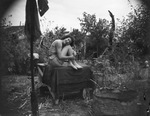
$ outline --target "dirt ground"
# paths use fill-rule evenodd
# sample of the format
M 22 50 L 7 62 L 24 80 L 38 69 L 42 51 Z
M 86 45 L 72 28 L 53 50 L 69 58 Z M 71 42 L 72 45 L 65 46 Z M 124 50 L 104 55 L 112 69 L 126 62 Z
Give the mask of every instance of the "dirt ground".
M 83 100 L 79 95 L 80 94 L 73 94 L 62 98 L 59 103 L 58 105 L 54 105 L 50 96 L 49 93 L 42 94 L 41 96 L 37 90 L 37 95 L 39 112 L 39 116 L 126 116 L 124 115 L 118 115 L 114 113 L 114 110 L 110 110 L 108 109 L 116 108 L 114 109 L 119 109 L 120 108 L 116 105 L 119 101 L 114 102 L 116 101 L 104 100 L 106 101 L 105 103 L 102 99 L 99 105 L 98 103 L 98 107 L 95 105 L 99 102 L 97 102 L 96 103 L 94 99 L 87 100 Z M 11 76 L 4 76 L 2 79 L 3 90 L 3 94 L 0 101 L 2 105 L 0 107 L 0 116 L 31 116 L 32 112 L 31 111 L 30 99 L 31 81 L 29 76 L 28 76 L 9 75 Z M 136 111 L 130 116 L 148 116 L 147 111 L 150 100 L 150 84 L 148 81 L 144 80 L 137 80 L 135 81 L 130 83 L 129 82 L 127 86 L 131 89 L 138 91 L 138 99 L 136 102 Z M 121 102 L 122 105 L 126 105 L 129 103 Z M 109 110 L 109 113 L 107 113 L 108 111 Z M 131 109 L 132 110 L 135 108 Z
M 12 75 L 10 76 L 4 76 L 2 80 L 3 92 L 3 94 L 1 102 L 2 105 L 0 109 L 0 116 L 31 116 L 32 112 L 31 111 L 30 94 L 31 86 L 31 81 L 29 76 L 22 76 Z M 61 99 L 58 105 L 54 105 L 52 101 L 52 99 L 48 91 L 43 94 L 39 94 L 39 89 L 37 92 L 38 105 L 39 111 L 39 115 L 42 116 L 88 116 L 88 114 L 90 111 L 90 101 L 83 100 L 79 95 L 78 93 L 67 96 Z

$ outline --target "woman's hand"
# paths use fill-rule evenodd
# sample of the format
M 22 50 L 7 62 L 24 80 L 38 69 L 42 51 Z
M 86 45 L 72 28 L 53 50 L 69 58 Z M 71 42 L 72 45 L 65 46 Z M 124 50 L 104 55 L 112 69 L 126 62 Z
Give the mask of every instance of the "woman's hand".
M 76 56 L 77 55 L 76 51 L 73 51 L 73 55 Z

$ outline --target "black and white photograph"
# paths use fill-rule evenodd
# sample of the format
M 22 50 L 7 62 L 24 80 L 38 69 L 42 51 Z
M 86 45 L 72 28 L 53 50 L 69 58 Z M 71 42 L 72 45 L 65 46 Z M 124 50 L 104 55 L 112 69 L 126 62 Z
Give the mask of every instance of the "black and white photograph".
M 1 0 L 0 5 L 0 116 L 150 116 L 150 30 L 150 0 Z

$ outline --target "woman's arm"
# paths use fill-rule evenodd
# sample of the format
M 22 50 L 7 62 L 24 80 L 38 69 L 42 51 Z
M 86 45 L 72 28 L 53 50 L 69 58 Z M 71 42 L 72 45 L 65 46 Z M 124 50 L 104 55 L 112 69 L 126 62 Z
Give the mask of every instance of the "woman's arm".
M 62 45 L 61 41 L 58 40 L 55 45 L 56 45 L 55 48 L 56 46 L 56 51 L 59 59 L 63 60 L 74 59 L 76 58 L 72 55 L 70 56 L 65 56 L 61 53 L 62 51 Z

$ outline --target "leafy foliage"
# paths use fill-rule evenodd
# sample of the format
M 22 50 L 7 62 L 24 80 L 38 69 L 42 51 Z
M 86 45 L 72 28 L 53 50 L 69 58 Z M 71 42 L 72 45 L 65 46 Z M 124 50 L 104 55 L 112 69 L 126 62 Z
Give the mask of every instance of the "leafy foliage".
M 29 52 L 29 43 L 24 38 L 20 38 L 18 37 L 23 37 L 22 34 L 23 27 L 15 26 L 14 27 L 10 25 L 6 26 L 6 19 L 1 19 L 0 32 L 0 37 L 1 47 L 0 45 L 1 52 L 0 50 L 1 56 L 1 69 L 3 69 L 3 71 L 2 72 L 6 74 L 6 73 L 11 72 L 19 74 L 24 74 L 26 73 L 27 65 L 26 60 L 28 56 L 27 55 Z
M 86 37 L 84 38 L 86 38 L 87 46 L 87 53 L 88 55 L 86 56 L 89 56 L 90 52 L 96 51 L 97 52 L 97 56 L 99 56 L 106 47 L 108 44 L 108 39 L 109 27 L 109 23 L 108 21 L 104 19 L 99 19 L 97 22 L 96 16 L 95 14 L 91 15 L 86 13 L 85 11 L 83 14 L 83 19 L 78 18 L 81 22 L 80 24 L 82 28 L 81 29 L 82 32 L 85 33 Z
M 85 35 L 82 33 L 77 29 L 73 29 L 73 32 L 72 30 L 71 34 L 75 39 L 75 44 L 77 48 L 81 49 L 81 45 L 83 42 Z
M 149 40 L 146 34 L 147 32 L 147 28 L 148 22 L 150 17 L 149 10 L 148 10 L 143 6 L 139 7 L 139 9 L 135 10 L 128 15 L 128 19 L 124 19 L 121 23 L 121 26 L 118 26 L 117 31 L 116 29 L 117 42 L 116 51 L 114 51 L 118 53 L 115 53 L 121 55 L 117 52 L 121 52 L 123 57 L 119 59 L 125 60 L 127 57 L 125 56 L 129 56 L 129 58 L 132 54 L 135 57 L 139 57 L 144 58 L 140 56 L 145 56 L 149 54 L 148 52 L 149 50 Z
M 24 74 L 26 71 L 26 63 L 27 55 L 29 52 L 29 43 L 25 40 L 18 40 L 17 35 L 13 34 L 8 34 L 4 29 L 3 32 L 3 36 L 1 36 L 2 48 L 1 53 L 3 57 L 2 57 L 4 61 L 3 64 L 5 65 L 5 69 L 6 73 L 8 71 L 16 73 L 20 73 Z
M 98 81 L 99 82 L 103 82 L 99 85 L 101 85 L 109 87 L 115 84 L 118 84 L 115 86 L 119 86 L 124 82 L 128 82 L 128 81 L 133 79 L 134 78 L 139 79 L 139 73 L 141 69 L 141 60 L 145 60 L 149 58 L 149 38 L 147 35 L 147 25 L 149 25 L 150 16 L 149 11 L 145 6 L 141 6 L 137 9 L 133 9 L 135 10 L 129 14 L 127 18 L 122 21 L 121 22 L 118 18 L 118 23 L 120 22 L 120 26 L 119 24 L 117 24 L 115 32 L 115 35 L 113 39 L 113 52 L 109 52 L 109 47 L 105 46 L 102 51 L 103 52 L 99 52 L 100 56 L 96 58 L 96 62 L 93 62 L 92 67 L 93 65 L 93 71 L 97 70 L 96 71 L 95 74 Z M 102 31 L 96 31 L 95 29 L 96 34 L 91 33 L 91 35 L 96 38 L 100 37 L 101 39 L 97 39 L 101 40 L 104 34 L 105 36 L 105 33 L 102 33 Z M 110 33 L 109 27 L 109 23 L 106 27 L 108 26 L 108 30 L 106 30 L 105 40 L 107 40 L 109 31 Z M 99 47 L 102 44 L 97 41 L 96 42 Z M 105 26 L 103 25 L 99 25 L 98 28 L 102 28 Z M 91 38 L 89 39 L 91 43 L 94 43 Z M 84 30 L 86 26 L 83 25 Z M 101 41 L 103 45 L 105 43 Z M 91 28 L 87 28 L 86 30 L 90 29 Z M 84 21 L 88 21 L 86 20 L 81 20 Z M 126 77 L 123 76 L 126 75 Z

